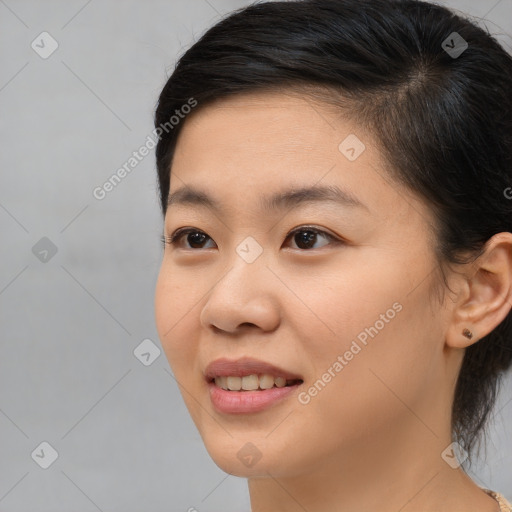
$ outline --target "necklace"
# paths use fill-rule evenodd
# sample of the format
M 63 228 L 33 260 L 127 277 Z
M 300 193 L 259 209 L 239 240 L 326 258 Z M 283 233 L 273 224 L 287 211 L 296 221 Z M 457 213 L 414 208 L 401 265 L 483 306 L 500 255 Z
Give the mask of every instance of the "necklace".
M 500 494 L 488 489 L 483 488 L 483 489 L 486 493 L 497 501 L 499 505 L 499 510 L 496 512 L 512 512 L 512 505 Z

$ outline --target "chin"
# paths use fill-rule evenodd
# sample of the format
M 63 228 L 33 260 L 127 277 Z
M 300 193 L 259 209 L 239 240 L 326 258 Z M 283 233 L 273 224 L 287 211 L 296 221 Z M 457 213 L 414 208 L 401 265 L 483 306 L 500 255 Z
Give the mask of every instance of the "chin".
M 269 451 L 262 447 L 260 442 L 249 439 L 253 436 L 244 436 L 234 435 L 231 437 L 225 432 L 222 437 L 216 436 L 207 436 L 203 439 L 207 451 L 216 465 L 225 472 L 237 476 L 242 477 L 255 476 L 261 473 L 265 474 L 269 462 L 267 457 L 264 454 Z
M 296 459 L 297 454 L 295 449 L 293 458 L 289 453 L 284 453 L 285 446 L 281 446 L 269 439 L 266 439 L 263 433 L 261 437 L 252 435 L 235 435 L 231 437 L 225 432 L 222 437 L 204 436 L 203 440 L 207 451 L 214 462 L 220 469 L 229 474 L 244 478 L 263 477 L 294 474 L 294 470 L 301 465 Z

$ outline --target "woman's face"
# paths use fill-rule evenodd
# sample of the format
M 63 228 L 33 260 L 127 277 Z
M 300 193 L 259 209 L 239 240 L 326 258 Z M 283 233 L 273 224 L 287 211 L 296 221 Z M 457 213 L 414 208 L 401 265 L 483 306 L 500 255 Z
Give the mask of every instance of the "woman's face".
M 414 443 L 432 443 L 434 438 L 422 419 L 433 426 L 444 424 L 436 415 L 441 409 L 448 414 L 451 397 L 443 398 L 454 383 L 443 367 L 443 338 L 450 310 L 430 298 L 436 265 L 429 231 L 432 215 L 423 203 L 393 182 L 383 169 L 381 157 L 369 134 L 317 104 L 297 96 L 265 93 L 239 96 L 196 111 L 186 121 L 178 142 L 172 168 L 170 196 L 176 193 L 165 216 L 165 236 L 170 237 L 178 228 L 193 228 L 166 246 L 156 290 L 156 321 L 160 339 L 189 411 L 213 460 L 225 471 L 239 476 L 292 475 L 335 461 L 364 459 L 372 450 L 414 437 Z

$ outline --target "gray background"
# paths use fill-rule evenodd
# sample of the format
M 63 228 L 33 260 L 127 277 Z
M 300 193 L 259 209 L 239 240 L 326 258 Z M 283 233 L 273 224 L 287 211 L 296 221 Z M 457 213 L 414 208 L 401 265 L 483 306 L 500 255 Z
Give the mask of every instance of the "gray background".
M 152 115 L 157 96 L 178 56 L 223 14 L 251 2 L 230 0 L 71 1 L 0 0 L 0 138 L 3 146 L 0 155 L 0 349 L 0 512 L 120 511 L 180 512 L 193 507 L 200 512 L 250 510 L 245 480 L 227 475 L 211 461 L 183 404 L 163 351 L 149 366 L 142 364 L 132 351 L 146 338 L 161 349 L 154 324 L 153 295 L 161 256 L 160 237 L 162 224 L 158 204 L 153 151 L 103 200 L 94 199 L 92 189 L 101 185 L 145 142 L 152 129 Z M 488 445 L 486 464 L 480 463 L 471 474 L 479 484 L 512 496 L 512 378 L 505 379 Z M 512 0 L 453 0 L 445 4 L 473 15 L 512 52 Z M 30 46 L 43 30 L 49 32 L 59 46 L 51 56 L 43 60 Z M 56 449 L 59 456 L 47 470 L 35 463 L 44 440 Z M 46 236 L 58 250 L 53 256 L 47 241 L 38 242 Z

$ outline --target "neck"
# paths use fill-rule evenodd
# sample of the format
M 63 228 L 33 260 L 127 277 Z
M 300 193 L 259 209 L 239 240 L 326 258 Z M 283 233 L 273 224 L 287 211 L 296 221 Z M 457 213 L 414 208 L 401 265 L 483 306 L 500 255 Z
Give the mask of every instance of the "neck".
M 498 512 L 498 503 L 476 485 L 461 468 L 454 469 L 441 457 L 441 453 L 451 443 L 449 430 L 439 437 L 414 418 L 410 423 L 418 423 L 414 435 L 410 435 L 411 425 L 405 425 L 386 439 L 380 438 L 371 442 L 366 438 L 352 444 L 349 450 L 345 449 L 328 457 L 321 457 L 321 462 L 293 475 L 269 471 L 268 476 L 249 479 L 252 512 L 331 512 L 335 511 L 344 512 L 376 511 L 383 512 L 452 512 L 459 509 L 468 512 Z

